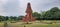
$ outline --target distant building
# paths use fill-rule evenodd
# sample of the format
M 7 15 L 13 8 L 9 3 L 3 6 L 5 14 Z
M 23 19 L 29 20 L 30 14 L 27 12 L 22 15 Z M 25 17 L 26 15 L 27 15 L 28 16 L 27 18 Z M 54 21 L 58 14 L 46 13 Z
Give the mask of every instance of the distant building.
M 35 21 L 35 19 L 32 15 L 32 9 L 30 3 L 28 1 L 26 12 L 25 10 L 26 14 L 22 19 L 23 22 L 30 22 Z

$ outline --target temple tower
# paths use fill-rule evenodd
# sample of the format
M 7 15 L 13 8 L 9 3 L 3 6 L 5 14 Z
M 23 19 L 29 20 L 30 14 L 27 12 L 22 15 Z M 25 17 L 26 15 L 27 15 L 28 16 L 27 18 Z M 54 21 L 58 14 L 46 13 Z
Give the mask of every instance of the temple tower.
M 35 21 L 35 19 L 32 15 L 32 9 L 30 3 L 28 1 L 27 7 L 25 13 L 26 11 L 26 14 L 22 19 L 23 22 L 30 22 Z

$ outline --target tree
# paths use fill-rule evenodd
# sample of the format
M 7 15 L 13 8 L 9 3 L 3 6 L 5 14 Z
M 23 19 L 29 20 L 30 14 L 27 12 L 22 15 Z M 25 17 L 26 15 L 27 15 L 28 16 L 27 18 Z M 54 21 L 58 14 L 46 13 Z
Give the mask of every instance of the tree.
M 0 16 L 0 22 L 5 20 L 5 17 L 4 16 Z
M 13 21 L 14 20 L 13 16 L 9 16 L 11 17 L 9 19 Z
M 25 16 L 18 16 L 17 20 L 23 20 L 21 19 Z
M 58 7 L 54 7 L 53 8 L 52 7 L 50 11 L 49 9 L 43 16 L 46 18 L 52 18 L 53 21 L 55 19 L 58 18 L 58 16 L 60 16 L 59 12 L 60 14 L 60 11 Z
M 37 12 L 34 12 L 32 13 L 33 17 L 36 17 L 34 18 L 39 20 L 41 15 L 39 15 L 41 14 Z
M 9 17 L 7 16 L 6 15 L 4 19 L 5 21 L 9 20 Z

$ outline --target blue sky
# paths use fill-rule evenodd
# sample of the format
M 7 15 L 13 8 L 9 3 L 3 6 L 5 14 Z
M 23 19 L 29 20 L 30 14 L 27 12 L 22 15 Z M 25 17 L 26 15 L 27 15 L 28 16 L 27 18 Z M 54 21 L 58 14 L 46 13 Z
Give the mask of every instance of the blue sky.
M 25 15 L 25 11 L 27 6 L 27 3 L 30 2 L 31 4 L 32 9 L 34 12 L 38 12 L 50 10 L 50 8 L 55 7 L 59 7 L 60 9 L 60 0 L 0 0 L 0 15 L 7 16 L 14 16 Z

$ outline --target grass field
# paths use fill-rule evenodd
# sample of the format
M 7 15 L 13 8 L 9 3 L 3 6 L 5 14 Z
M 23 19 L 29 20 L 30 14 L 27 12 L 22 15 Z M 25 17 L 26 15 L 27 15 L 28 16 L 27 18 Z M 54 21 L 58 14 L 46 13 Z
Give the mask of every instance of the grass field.
M 49 21 L 43 20 L 45 21 L 39 22 L 40 21 L 32 22 L 32 24 L 25 24 L 26 27 L 60 27 L 60 21 Z M 24 25 L 22 22 L 10 23 L 8 21 L 8 27 L 23 27 Z M 0 24 L 0 27 L 4 27 L 4 23 L 2 21 Z M 51 25 L 50 22 L 53 22 Z

